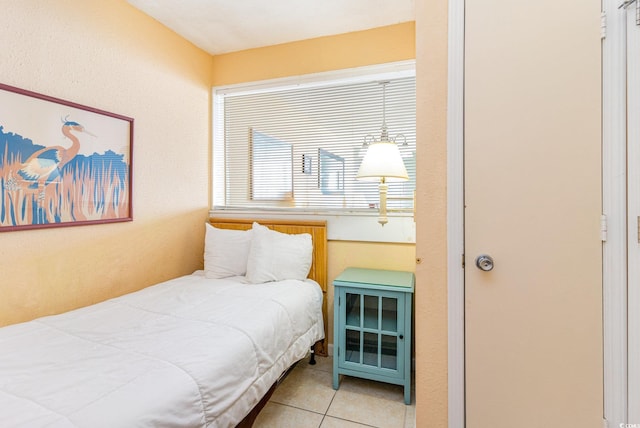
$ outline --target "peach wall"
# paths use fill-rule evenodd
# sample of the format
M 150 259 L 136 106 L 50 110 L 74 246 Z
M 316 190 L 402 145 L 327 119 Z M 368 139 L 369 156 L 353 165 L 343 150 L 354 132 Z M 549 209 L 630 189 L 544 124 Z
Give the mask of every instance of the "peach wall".
M 0 82 L 135 118 L 134 153 L 134 221 L 129 223 L 9 232 L 0 234 L 0 326 L 83 306 L 201 268 L 203 227 L 208 208 L 211 56 L 202 51 L 121 0 L 105 2 L 79 0 L 3 2 L 0 20 L 0 39 L 2 43 L 2 64 L 0 68 Z
M 312 39 L 214 56 L 213 85 L 217 86 L 329 71 L 411 59 L 415 59 L 415 22 L 408 22 L 399 24 L 362 31 Z
M 447 387 L 447 196 L 446 190 L 447 140 L 446 130 L 447 110 L 447 35 L 448 27 L 447 2 L 438 0 L 416 1 L 416 27 L 417 123 L 417 155 L 416 256 L 422 260 L 416 267 L 415 315 L 416 339 L 416 427 L 445 428 L 448 420 Z

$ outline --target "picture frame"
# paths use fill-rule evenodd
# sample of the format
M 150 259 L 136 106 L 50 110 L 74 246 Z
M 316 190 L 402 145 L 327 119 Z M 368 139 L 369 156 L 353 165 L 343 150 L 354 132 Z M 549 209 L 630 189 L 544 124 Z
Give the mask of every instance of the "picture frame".
M 42 228 L 73 226 L 132 221 L 133 145 L 134 119 L 128 117 L 0 83 L 0 232 Z

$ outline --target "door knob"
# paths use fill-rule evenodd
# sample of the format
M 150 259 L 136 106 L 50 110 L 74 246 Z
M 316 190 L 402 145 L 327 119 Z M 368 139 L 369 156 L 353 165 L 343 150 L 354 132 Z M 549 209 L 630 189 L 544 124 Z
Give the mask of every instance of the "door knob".
M 491 256 L 482 254 L 478 256 L 475 261 L 476 265 L 480 270 L 485 271 L 490 271 L 492 270 L 494 266 L 494 262 Z

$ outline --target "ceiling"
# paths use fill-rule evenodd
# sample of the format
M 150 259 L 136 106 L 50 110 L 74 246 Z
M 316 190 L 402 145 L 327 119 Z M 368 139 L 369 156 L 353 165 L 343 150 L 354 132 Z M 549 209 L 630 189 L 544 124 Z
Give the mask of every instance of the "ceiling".
M 414 5 L 415 0 L 127 0 L 130 4 L 152 17 L 204 50 L 214 55 L 253 48 L 330 35 L 363 30 L 415 20 Z

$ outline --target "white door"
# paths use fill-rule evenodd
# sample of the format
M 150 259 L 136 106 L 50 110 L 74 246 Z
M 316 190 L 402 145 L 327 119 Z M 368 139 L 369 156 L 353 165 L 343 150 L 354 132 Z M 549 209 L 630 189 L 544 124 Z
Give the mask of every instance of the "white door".
M 628 380 L 628 424 L 640 424 L 640 2 L 637 1 L 626 6 L 627 64 L 627 118 L 628 204 L 628 236 L 627 240 L 628 252 L 627 321 L 628 356 L 627 360 Z
M 465 396 L 466 428 L 602 427 L 602 259 L 599 226 L 601 210 L 601 89 L 600 0 L 538 0 L 532 1 L 466 0 L 465 5 Z M 483 253 L 493 257 L 494 268 L 488 272 L 475 267 L 474 260 Z

